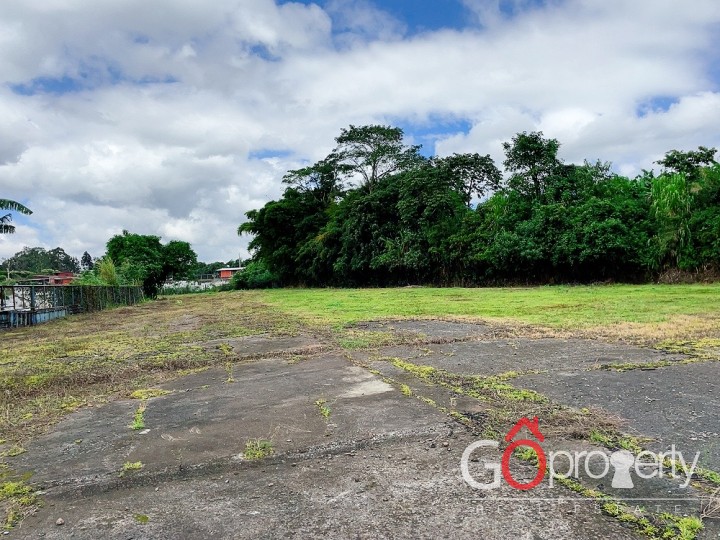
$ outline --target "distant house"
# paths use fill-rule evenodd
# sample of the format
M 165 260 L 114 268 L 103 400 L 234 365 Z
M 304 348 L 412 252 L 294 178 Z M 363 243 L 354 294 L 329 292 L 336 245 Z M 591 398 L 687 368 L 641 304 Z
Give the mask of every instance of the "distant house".
M 73 272 L 57 272 L 50 275 L 36 275 L 32 278 L 19 280 L 19 284 L 40 285 L 67 285 L 71 284 L 75 277 Z
M 75 276 L 74 276 L 73 272 L 57 272 L 53 275 L 49 276 L 49 285 L 67 285 L 71 284 Z
M 228 280 L 237 272 L 241 270 L 241 268 L 239 267 L 229 267 L 225 268 L 222 268 L 218 270 L 220 279 L 227 280 Z

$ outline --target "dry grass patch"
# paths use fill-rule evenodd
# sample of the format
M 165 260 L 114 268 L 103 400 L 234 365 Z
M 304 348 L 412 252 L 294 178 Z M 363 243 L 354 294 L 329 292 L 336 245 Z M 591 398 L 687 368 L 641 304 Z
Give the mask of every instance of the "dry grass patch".
M 69 317 L 34 327 L 2 331 L 3 348 L 0 352 L 0 438 L 20 442 L 46 429 L 65 414 L 83 406 L 98 405 L 139 388 L 152 386 L 161 380 L 223 361 L 221 351 L 214 351 L 202 346 L 206 341 L 260 334 L 283 334 L 297 332 L 299 327 L 287 317 L 261 302 L 255 294 L 228 293 L 194 295 L 167 300 L 163 299 L 138 305 Z

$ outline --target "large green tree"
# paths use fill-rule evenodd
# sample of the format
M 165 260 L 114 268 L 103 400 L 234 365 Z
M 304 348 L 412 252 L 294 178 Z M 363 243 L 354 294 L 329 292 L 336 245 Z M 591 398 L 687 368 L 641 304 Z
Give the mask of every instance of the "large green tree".
M 82 254 L 80 262 L 82 270 L 92 270 L 94 266 L 93 260 L 90 254 L 86 251 Z
M 481 198 L 487 194 L 500 188 L 502 180 L 502 174 L 495 164 L 490 155 L 481 155 L 477 153 L 470 153 L 460 154 L 456 153 L 450 156 L 432 159 L 433 164 L 438 170 L 438 174 L 447 181 L 449 187 L 462 194 L 463 198 L 468 206 L 469 206 L 474 195 Z
M 171 277 L 176 280 L 189 279 L 192 275 L 193 270 L 197 264 L 197 256 L 189 243 L 184 241 L 173 240 L 167 243 L 163 248 L 163 271 L 166 276 Z
M 343 167 L 343 173 L 349 178 L 361 178 L 361 184 L 371 191 L 380 181 L 389 176 L 412 168 L 424 160 L 419 153 L 420 146 L 412 145 L 406 145 L 403 140 L 403 129 L 396 127 L 377 125 L 356 126 L 352 125 L 348 129 L 341 129 L 341 133 L 336 139 L 337 146 L 331 155 L 332 159 Z
M 691 182 L 697 181 L 701 170 L 705 167 L 716 164 L 714 157 L 717 152 L 716 148 L 708 148 L 700 145 L 697 150 L 691 151 L 684 151 L 672 150 L 666 153 L 663 159 L 656 162 L 661 165 L 670 173 L 677 173 L 685 175 Z
M 134 234 L 124 230 L 122 234 L 112 237 L 107 243 L 107 256 L 114 264 L 125 279 L 142 285 L 145 294 L 150 297 L 155 297 L 166 280 L 171 276 L 184 277 L 190 273 L 197 262 L 196 255 L 187 242 L 172 241 L 164 247 L 159 236 Z
M 247 221 L 238 227 L 238 234 L 248 233 L 254 236 L 249 246 L 257 260 L 262 260 L 270 275 L 286 284 L 320 284 L 329 278 L 329 269 L 320 263 L 316 250 L 321 248 L 319 236 L 322 230 L 328 223 L 339 202 L 344 195 L 343 176 L 349 170 L 334 154 L 308 167 L 290 171 L 283 177 L 283 182 L 288 185 L 280 200 L 267 203 L 263 208 L 246 212 Z M 261 281 L 252 279 L 253 283 Z
M 505 168 L 511 175 L 509 182 L 510 188 L 539 200 L 544 192 L 549 178 L 557 172 L 562 162 L 557 158 L 560 145 L 556 139 L 545 139 L 542 132 L 522 132 L 513 137 L 511 141 L 502 143 L 506 157 L 504 163 Z

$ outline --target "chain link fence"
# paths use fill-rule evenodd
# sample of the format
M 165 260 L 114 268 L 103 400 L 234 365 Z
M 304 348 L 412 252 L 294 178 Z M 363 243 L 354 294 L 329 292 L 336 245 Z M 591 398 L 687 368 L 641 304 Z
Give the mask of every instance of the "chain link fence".
M 143 299 L 142 287 L 116 286 L 98 286 L 86 285 L 82 286 L 24 285 L 14 285 L 12 286 L 0 286 L 0 328 L 23 326 L 36 324 L 75 313 L 92 312 L 115 306 L 136 304 Z

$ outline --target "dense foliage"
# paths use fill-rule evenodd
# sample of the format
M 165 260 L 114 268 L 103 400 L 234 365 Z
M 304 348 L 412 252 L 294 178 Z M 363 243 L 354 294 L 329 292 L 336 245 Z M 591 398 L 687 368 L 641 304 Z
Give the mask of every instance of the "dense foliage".
M 25 272 L 33 274 L 37 274 L 59 272 L 78 272 L 80 269 L 80 264 L 78 260 L 65 252 L 62 248 L 58 247 L 50 250 L 46 250 L 41 247 L 25 247 L 25 248 L 3 262 L 2 267 L 5 270 L 11 270 L 15 272 Z
M 27 247 L 0 263 L 0 284 L 12 284 L 42 274 L 51 274 L 57 272 L 72 272 L 76 274 L 73 283 L 77 285 L 142 285 L 147 296 L 155 296 L 164 282 L 169 279 L 180 280 L 195 279 L 215 274 L 217 269 L 227 266 L 238 266 L 238 261 L 206 263 L 198 262 L 195 253 L 187 242 L 171 241 L 164 245 L 157 236 L 138 235 L 124 231 L 107 242 L 107 254 L 95 260 L 86 250 L 80 260 L 68 254 L 60 247 L 49 250 L 39 247 Z
M 545 138 L 541 132 L 519 133 L 504 145 L 505 180 L 489 155 L 461 154 L 440 158 L 423 158 L 417 146 L 405 145 L 401 129 L 385 126 L 349 127 L 336 140 L 337 146 L 323 161 L 287 173 L 283 180 L 287 185 L 283 197 L 247 214 L 237 233 L 251 233 L 252 262 L 233 281 L 240 288 L 286 285 L 327 286 L 373 286 L 416 284 L 457 284 L 587 282 L 601 280 L 642 281 L 670 268 L 693 271 L 720 267 L 720 166 L 714 160 L 715 150 L 701 147 L 695 152 L 670 151 L 661 162 L 662 173 L 645 172 L 634 180 L 615 174 L 607 163 L 566 164 L 558 157 L 559 141 Z
M 181 241 L 171 241 L 163 246 L 158 236 L 134 234 L 124 230 L 121 235 L 114 236 L 107 243 L 107 255 L 98 265 L 98 272 L 101 277 L 104 273 L 108 276 L 103 280 L 110 283 L 112 272 L 119 274 L 128 282 L 142 284 L 145 296 L 156 297 L 162 285 L 168 278 L 183 279 L 194 269 L 197 263 L 197 257 L 189 243 Z

